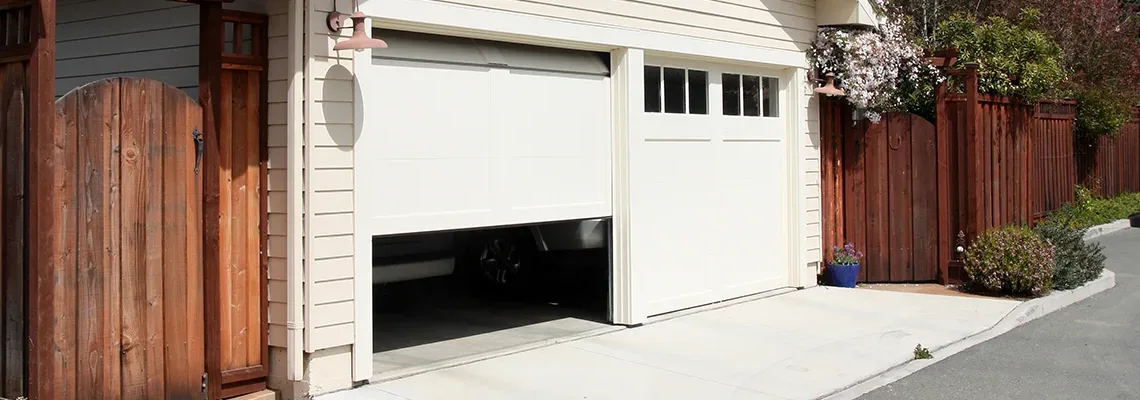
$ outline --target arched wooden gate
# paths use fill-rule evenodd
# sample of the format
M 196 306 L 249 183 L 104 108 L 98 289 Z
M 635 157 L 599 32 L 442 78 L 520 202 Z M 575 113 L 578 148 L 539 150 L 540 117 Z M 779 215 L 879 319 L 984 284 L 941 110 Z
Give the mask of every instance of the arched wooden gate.
M 74 336 L 74 353 L 62 355 L 72 359 L 60 379 L 74 379 L 74 398 L 156 398 L 179 399 L 201 398 L 205 348 L 203 294 L 201 190 L 201 106 L 181 90 L 158 81 L 135 78 L 114 78 L 94 82 L 74 90 L 56 101 L 56 131 L 65 147 L 59 167 L 69 171 L 63 209 L 71 211 L 59 218 L 75 218 L 74 248 L 61 259 L 62 278 L 77 284 L 73 291 L 57 294 L 59 332 Z

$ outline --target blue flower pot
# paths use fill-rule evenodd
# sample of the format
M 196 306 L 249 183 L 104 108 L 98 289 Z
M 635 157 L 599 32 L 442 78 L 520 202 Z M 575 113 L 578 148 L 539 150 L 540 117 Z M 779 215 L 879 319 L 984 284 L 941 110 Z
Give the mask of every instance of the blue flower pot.
M 828 281 L 834 286 L 850 288 L 854 288 L 858 277 L 860 265 L 836 265 L 828 264 L 826 271 L 826 276 L 828 277 Z

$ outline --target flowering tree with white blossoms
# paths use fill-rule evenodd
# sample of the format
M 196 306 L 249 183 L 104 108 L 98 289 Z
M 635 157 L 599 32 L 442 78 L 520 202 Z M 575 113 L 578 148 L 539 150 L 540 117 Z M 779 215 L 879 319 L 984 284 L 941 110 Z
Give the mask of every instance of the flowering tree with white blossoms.
M 812 68 L 821 74 L 834 73 L 839 87 L 846 91 L 846 98 L 856 109 L 857 114 L 861 114 L 873 122 L 879 121 L 883 112 L 904 110 L 909 100 L 916 96 L 932 98 L 933 93 L 914 93 L 918 91 L 928 91 L 939 78 L 937 69 L 925 61 L 922 55 L 922 49 L 908 39 L 899 23 L 890 20 L 880 23 L 878 30 L 828 27 L 820 28 L 808 54 Z

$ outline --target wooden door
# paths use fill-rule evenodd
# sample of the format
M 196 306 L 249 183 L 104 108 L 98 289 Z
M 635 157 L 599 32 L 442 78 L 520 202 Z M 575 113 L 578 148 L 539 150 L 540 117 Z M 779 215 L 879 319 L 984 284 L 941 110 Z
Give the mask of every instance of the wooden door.
M 161 82 L 137 78 L 115 78 L 97 81 L 74 90 L 56 101 L 56 135 L 64 147 L 54 167 L 65 171 L 62 215 L 57 216 L 72 247 L 56 265 L 65 290 L 55 293 L 55 329 L 57 396 L 61 399 L 201 399 L 205 349 L 203 293 L 201 190 L 202 175 L 197 163 L 201 124 L 201 107 L 181 90 Z
M 844 127 L 842 154 L 843 228 L 844 240 L 853 243 L 865 252 L 860 279 L 864 282 L 900 282 L 933 281 L 938 279 L 938 192 L 936 131 L 933 124 L 919 116 L 908 114 L 887 114 L 880 123 L 859 122 L 856 126 Z
M 210 338 L 209 371 L 212 382 L 211 398 L 229 398 L 265 389 L 268 375 L 268 260 L 264 250 L 267 242 L 266 179 L 267 145 L 265 141 L 267 114 L 266 56 L 268 16 L 227 10 L 221 13 L 223 48 L 219 90 L 211 100 L 220 103 L 216 133 L 206 137 L 209 193 L 206 199 L 210 219 L 215 215 L 217 224 L 207 226 L 208 279 L 209 296 L 217 295 L 207 315 L 207 327 Z

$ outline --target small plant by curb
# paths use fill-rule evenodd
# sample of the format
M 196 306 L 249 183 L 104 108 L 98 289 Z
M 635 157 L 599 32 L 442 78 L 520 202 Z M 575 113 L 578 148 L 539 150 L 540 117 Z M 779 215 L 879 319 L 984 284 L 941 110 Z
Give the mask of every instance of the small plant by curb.
M 921 344 L 917 344 L 914 350 L 914 360 L 934 359 L 928 348 L 923 347 Z

